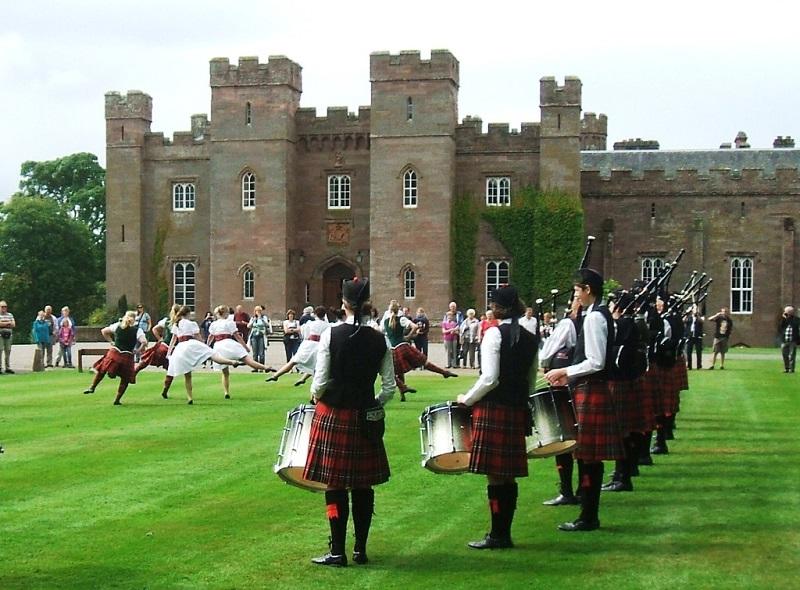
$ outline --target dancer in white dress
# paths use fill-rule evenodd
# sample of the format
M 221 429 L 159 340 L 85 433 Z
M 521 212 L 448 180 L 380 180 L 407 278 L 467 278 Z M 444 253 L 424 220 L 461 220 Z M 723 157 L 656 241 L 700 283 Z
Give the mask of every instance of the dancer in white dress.
M 277 381 L 279 377 L 297 367 L 304 376 L 296 382 L 294 386 L 299 386 L 306 382 L 313 374 L 316 363 L 316 355 L 321 334 L 330 328 L 330 324 L 326 320 L 326 309 L 320 306 L 314 309 L 314 316 L 312 320 L 302 324 L 301 331 L 303 339 L 297 351 L 292 357 L 289 362 L 282 367 L 271 377 L 266 379 L 267 383 Z
M 192 312 L 188 306 L 182 306 L 175 314 L 172 323 L 172 337 L 168 352 L 169 364 L 167 375 L 170 382 L 176 375 L 184 375 L 187 395 L 189 405 L 193 405 L 192 390 L 192 371 L 209 358 L 220 365 L 239 366 L 238 360 L 230 360 L 222 356 L 200 340 L 200 330 L 197 323 L 186 318 Z M 167 399 L 166 393 L 162 391 L 162 398 Z
M 218 319 L 210 324 L 208 344 L 213 346 L 214 351 L 229 360 L 240 361 L 256 370 L 262 370 L 266 372 L 276 372 L 273 368 L 264 365 L 254 360 L 248 351 L 234 321 L 229 315 L 229 306 L 220 305 L 213 311 Z M 222 381 L 225 399 L 230 399 L 229 389 L 230 379 L 230 367 L 213 362 L 213 369 L 222 371 Z

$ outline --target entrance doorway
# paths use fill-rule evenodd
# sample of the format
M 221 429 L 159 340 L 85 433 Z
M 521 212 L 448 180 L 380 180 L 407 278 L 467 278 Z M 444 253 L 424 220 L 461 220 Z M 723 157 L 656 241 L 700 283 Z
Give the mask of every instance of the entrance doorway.
M 356 272 L 354 268 L 342 263 L 337 263 L 326 269 L 323 275 L 323 305 L 327 308 L 337 309 L 341 307 L 342 289 L 342 284 L 345 279 L 352 279 Z

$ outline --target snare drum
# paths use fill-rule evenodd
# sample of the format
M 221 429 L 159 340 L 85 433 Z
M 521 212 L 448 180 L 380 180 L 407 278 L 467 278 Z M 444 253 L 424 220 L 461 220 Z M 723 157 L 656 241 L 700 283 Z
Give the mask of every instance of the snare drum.
M 471 453 L 472 441 L 471 411 L 468 407 L 452 402 L 447 402 L 427 407 L 420 417 L 420 427 L 422 466 L 436 473 L 455 474 L 468 471 Z
M 283 430 L 277 461 L 274 467 L 274 472 L 287 483 L 313 492 L 323 492 L 328 488 L 326 484 L 309 480 L 302 478 L 307 459 L 312 419 L 315 411 L 315 406 L 307 404 L 302 404 L 287 413 L 286 425 Z
M 533 427 L 533 435 L 526 438 L 526 446 L 528 457 L 533 458 L 549 457 L 573 451 L 577 446 L 577 438 L 578 430 L 576 416 L 569 387 L 542 387 L 529 397 L 529 402 L 532 411 Z

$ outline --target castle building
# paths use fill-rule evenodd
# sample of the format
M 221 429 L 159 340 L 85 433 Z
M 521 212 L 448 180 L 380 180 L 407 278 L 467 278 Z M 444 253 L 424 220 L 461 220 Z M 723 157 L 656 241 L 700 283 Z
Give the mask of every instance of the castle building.
M 107 150 L 107 297 L 112 304 L 122 295 L 155 308 L 165 301 L 187 304 L 201 313 L 217 304 L 266 305 L 273 320 L 307 304 L 339 306 L 341 280 L 355 275 L 371 277 L 373 300 L 380 307 L 393 298 L 413 309 L 423 306 L 434 321 L 440 319 L 451 298 L 451 206 L 456 195 L 470 194 L 485 207 L 507 207 L 520 187 L 556 188 L 565 193 L 583 196 L 587 233 L 602 237 L 592 264 L 624 285 L 657 267 L 683 246 L 692 265 L 716 278 L 710 305 L 740 303 L 734 341 L 770 344 L 772 325 L 762 334 L 759 326 L 772 319 L 779 307 L 796 299 L 800 273 L 794 224 L 800 202 L 799 154 L 788 137 L 772 150 L 735 149 L 704 152 L 662 152 L 654 142 L 606 152 L 607 117 L 582 111 L 580 79 L 567 76 L 561 86 L 551 76 L 540 79 L 540 122 L 521 124 L 518 130 L 490 122 L 486 133 L 479 117 L 458 118 L 459 63 L 449 51 L 433 50 L 428 60 L 415 51 L 370 55 L 371 104 L 355 113 L 333 106 L 321 118 L 314 109 L 300 108 L 301 66 L 283 56 L 271 56 L 266 64 L 253 57 L 240 58 L 237 66 L 218 58 L 210 61 L 211 115 L 191 115 L 191 131 L 175 133 L 171 139 L 151 130 L 152 98 L 141 91 L 105 94 Z M 474 298 L 483 304 L 492 288 L 508 280 L 513 258 L 482 223 L 475 258 Z

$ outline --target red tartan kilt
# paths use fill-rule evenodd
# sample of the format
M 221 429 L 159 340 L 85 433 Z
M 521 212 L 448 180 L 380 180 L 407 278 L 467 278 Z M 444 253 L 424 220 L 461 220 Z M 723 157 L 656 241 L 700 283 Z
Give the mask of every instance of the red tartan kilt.
M 679 384 L 679 390 L 687 390 L 689 389 L 687 365 L 685 356 L 682 354 L 677 357 L 675 368 L 677 373 L 677 380 Z
M 111 378 L 119 377 L 123 380 L 129 383 L 135 383 L 135 373 L 134 358 L 132 353 L 123 353 L 112 346 L 101 359 L 94 363 L 93 368 L 99 372 L 107 374 Z
M 672 415 L 675 411 L 677 407 L 680 384 L 679 369 L 676 362 L 675 366 L 667 368 L 659 367 L 657 385 L 659 389 L 659 402 L 656 407 L 656 411 L 657 415 Z
M 528 476 L 528 465 L 525 442 L 526 422 L 529 418 L 528 408 L 495 404 L 488 402 L 478 402 L 472 409 L 472 445 L 469 468 L 470 472 L 507 478 Z
M 646 372 L 642 378 L 642 387 L 640 400 L 641 406 L 641 410 L 644 420 L 644 428 L 643 432 L 653 431 L 656 426 L 656 422 L 655 418 L 656 414 L 657 401 L 659 397 L 659 393 L 657 389 L 657 384 L 651 369 Z
M 404 374 L 416 368 L 424 366 L 427 362 L 427 357 L 416 348 L 407 343 L 403 343 L 392 349 L 394 369 L 396 374 Z
M 578 421 L 578 446 L 574 457 L 589 462 L 596 462 L 606 460 L 616 460 L 624 458 L 624 452 L 620 427 L 608 382 L 600 379 L 581 381 L 576 387 L 573 395 L 574 405 Z
M 610 381 L 609 386 L 611 390 L 619 421 L 621 432 L 625 435 L 632 432 L 646 432 L 652 420 L 648 416 L 647 411 L 652 412 L 652 403 L 648 410 L 642 402 L 647 397 L 644 393 L 645 385 L 645 380 L 643 376 L 637 379 L 628 381 Z
M 140 362 L 146 366 L 152 366 L 161 367 L 167 370 L 169 363 L 169 359 L 167 358 L 168 346 L 162 342 L 158 342 L 153 346 L 147 349 L 142 353 Z
M 388 460 L 383 442 L 376 444 L 368 440 L 362 433 L 359 422 L 357 409 L 332 408 L 321 401 L 316 404 L 309 437 L 309 449 L 303 478 L 323 483 L 333 488 L 362 488 L 387 482 L 390 475 Z

